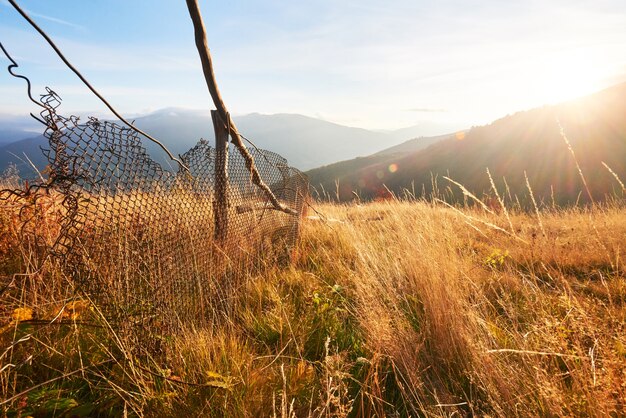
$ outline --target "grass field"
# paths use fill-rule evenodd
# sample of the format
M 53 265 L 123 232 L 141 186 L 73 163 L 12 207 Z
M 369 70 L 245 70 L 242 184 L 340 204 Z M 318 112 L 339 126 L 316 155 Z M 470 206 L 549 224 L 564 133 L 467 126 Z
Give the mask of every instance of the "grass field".
M 586 209 L 548 209 L 531 213 L 474 208 L 452 208 L 438 203 L 390 201 L 348 206 L 324 204 L 315 206 L 320 215 L 304 219 L 301 241 L 288 267 L 269 266 L 228 285 L 228 295 L 214 305 L 210 324 L 202 329 L 188 329 L 160 340 L 158 353 L 147 354 L 139 341 L 121 333 L 104 318 L 97 307 L 78 294 L 51 259 L 40 271 L 32 269 L 36 251 L 18 236 L 10 210 L 0 211 L 0 413 L 7 416 L 257 416 L 366 417 L 483 415 L 490 416 L 623 416 L 626 412 L 626 277 L 623 269 L 626 211 L 617 203 Z

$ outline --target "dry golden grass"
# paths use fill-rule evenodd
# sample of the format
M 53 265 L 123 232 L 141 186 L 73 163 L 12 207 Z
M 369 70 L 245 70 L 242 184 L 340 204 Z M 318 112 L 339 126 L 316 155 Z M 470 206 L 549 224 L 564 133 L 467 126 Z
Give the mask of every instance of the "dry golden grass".
M 357 305 L 356 313 L 371 351 L 389 357 L 394 364 L 403 397 L 413 414 L 487 413 L 503 416 L 520 415 L 587 415 L 624 413 L 626 364 L 623 350 L 626 284 L 621 264 L 624 253 L 622 238 L 626 232 L 626 215 L 620 209 L 568 210 L 541 214 L 547 237 L 542 236 L 535 218 L 524 214 L 513 214 L 514 237 L 472 219 L 478 219 L 506 230 L 508 222 L 504 217 L 466 210 L 461 213 L 427 204 L 393 202 L 354 207 L 326 207 L 329 216 L 346 222 L 333 224 L 333 233 L 320 224 L 313 234 L 318 239 L 325 237 L 324 247 L 334 249 L 320 265 L 337 265 L 339 260 L 351 260 L 352 265 L 344 265 L 348 271 L 335 275 L 349 279 L 343 285 L 352 287 Z M 350 250 L 351 256 L 335 252 L 342 247 Z
M 261 273 L 250 273 L 229 290 L 227 302 L 213 305 L 208 325 L 201 329 L 189 328 L 174 336 L 163 336 L 159 352 L 148 357 L 132 339 L 121 337 L 94 306 L 73 292 L 72 285 L 51 262 L 38 272 L 31 269 L 32 249 L 15 234 L 9 211 L 0 211 L 2 283 L 10 285 L 0 296 L 2 307 L 0 330 L 0 411 L 6 415 L 50 415 L 65 416 L 118 415 L 175 416 L 448 416 L 459 415 L 520 416 L 620 416 L 626 414 L 626 280 L 623 269 L 626 212 L 618 206 L 540 211 L 541 228 L 536 214 L 451 208 L 436 203 L 387 201 L 356 206 L 322 205 L 316 207 L 328 220 L 304 220 L 302 238 L 289 268 L 268 265 Z

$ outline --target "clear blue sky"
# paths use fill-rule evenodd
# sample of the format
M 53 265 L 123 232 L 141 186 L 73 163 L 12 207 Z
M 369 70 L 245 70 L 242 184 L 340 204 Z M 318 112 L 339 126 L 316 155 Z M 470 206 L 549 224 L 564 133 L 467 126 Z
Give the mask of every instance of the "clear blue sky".
M 425 121 L 463 123 L 469 125 L 486 123 L 505 114 L 586 94 L 626 79 L 626 0 L 535 0 L 531 1 L 473 0 L 386 0 L 234 1 L 201 1 L 220 89 L 232 113 L 300 113 L 353 126 L 394 129 Z M 80 1 L 20 0 L 21 4 L 56 41 L 69 58 L 110 101 L 126 115 L 133 116 L 166 107 L 210 108 L 210 101 L 202 76 L 186 6 L 184 0 Z M 38 92 L 47 84 L 62 95 L 66 112 L 104 114 L 104 109 L 50 51 L 42 39 L 21 19 L 5 0 L 0 0 L 0 39 L 22 65 L 22 72 L 31 78 Z M 33 109 L 23 97 L 23 84 L 0 71 L 0 114 L 23 114 Z

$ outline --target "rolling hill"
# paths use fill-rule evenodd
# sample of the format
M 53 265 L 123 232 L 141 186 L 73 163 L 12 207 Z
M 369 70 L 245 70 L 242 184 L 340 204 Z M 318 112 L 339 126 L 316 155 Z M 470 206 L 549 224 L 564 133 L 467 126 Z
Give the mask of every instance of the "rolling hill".
M 455 134 L 449 133 L 449 134 L 426 137 L 423 136 L 411 139 L 391 147 L 378 152 L 373 155 L 377 156 L 394 156 L 400 154 L 412 153 L 426 148 L 429 146 L 448 138 Z M 464 130 L 459 132 L 465 132 Z
M 610 194 L 621 191 L 620 185 L 602 163 L 607 164 L 621 179 L 626 179 L 626 82 L 584 98 L 552 106 L 546 106 L 504 117 L 487 126 L 475 127 L 463 135 L 449 137 L 425 149 L 412 152 L 387 152 L 387 158 L 380 158 L 381 154 L 319 168 L 308 172 L 311 184 L 317 187 L 335 191 L 335 180 L 339 182 L 339 200 L 350 200 L 356 192 L 361 198 L 369 199 L 386 195 L 386 188 L 398 194 L 408 191 L 419 196 L 431 196 L 433 189 L 443 190 L 450 186 L 456 191 L 455 198 L 460 198 L 458 188 L 442 178 L 447 176 L 461 183 L 476 195 L 492 192 L 486 169 L 489 169 L 502 195 L 508 183 L 507 198 L 524 200 L 528 194 L 524 173 L 526 172 L 536 198 L 541 201 L 564 204 L 589 201 L 572 154 L 561 132 L 561 126 L 574 152 L 594 199 L 599 200 Z
M 27 178 L 36 178 L 36 172 L 32 167 L 31 163 L 40 171 L 49 163 L 41 151 L 41 147 L 47 147 L 47 140 L 41 135 L 36 135 L 18 141 L 10 142 L 4 145 L 0 145 L 0 175 L 10 165 L 15 165 L 21 175 Z
M 308 171 L 307 174 L 311 180 L 312 185 L 316 190 L 319 186 L 319 192 L 330 191 L 336 195 L 336 179 L 341 181 L 355 173 L 365 172 L 380 167 L 388 167 L 404 155 L 411 154 L 426 148 L 438 142 L 447 139 L 455 134 L 448 134 L 432 137 L 425 137 L 415 138 L 365 157 L 358 157 L 354 159 L 342 161 Z M 350 190 L 350 196 L 352 196 L 352 190 Z

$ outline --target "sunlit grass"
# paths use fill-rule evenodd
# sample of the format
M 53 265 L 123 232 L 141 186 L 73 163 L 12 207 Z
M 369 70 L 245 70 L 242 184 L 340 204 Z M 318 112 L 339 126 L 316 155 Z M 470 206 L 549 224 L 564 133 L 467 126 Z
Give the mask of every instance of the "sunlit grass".
M 260 273 L 251 273 L 229 290 L 228 304 L 215 303 L 207 327 L 186 329 L 176 335 L 164 335 L 149 354 L 105 319 L 97 307 L 74 292 L 72 284 L 51 260 L 42 270 L 33 270 L 36 248 L 18 237 L 13 209 L 0 210 L 1 250 L 0 397 L 4 414 L 89 416 L 94 414 L 164 416 L 447 416 L 457 413 L 497 416 L 569 416 L 624 415 L 626 404 L 626 279 L 623 272 L 626 213 L 616 204 L 583 209 L 544 209 L 529 214 L 510 208 L 506 212 L 479 208 L 450 208 L 438 203 L 389 201 L 358 205 L 316 205 L 321 217 L 304 220 L 301 242 L 289 267 L 268 266 Z M 55 216 L 41 219 L 42 230 L 54 235 Z

